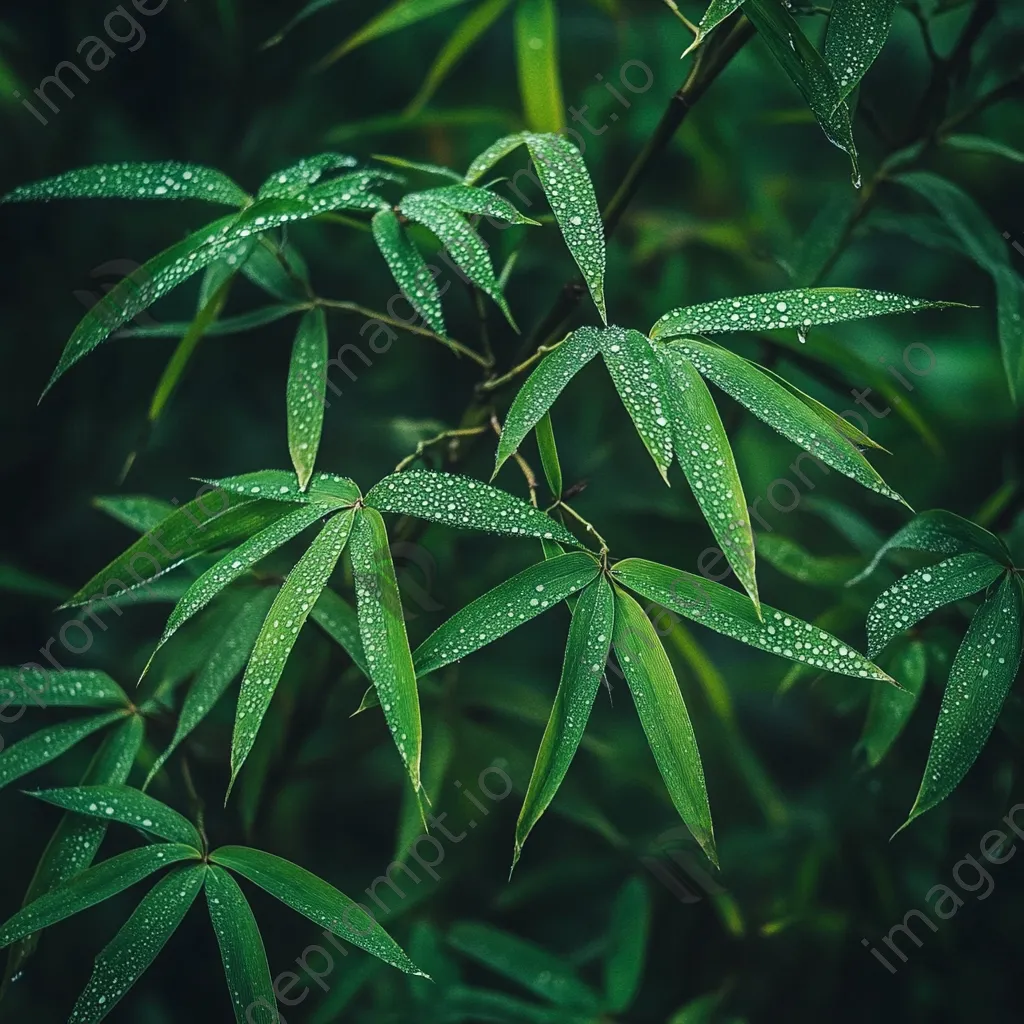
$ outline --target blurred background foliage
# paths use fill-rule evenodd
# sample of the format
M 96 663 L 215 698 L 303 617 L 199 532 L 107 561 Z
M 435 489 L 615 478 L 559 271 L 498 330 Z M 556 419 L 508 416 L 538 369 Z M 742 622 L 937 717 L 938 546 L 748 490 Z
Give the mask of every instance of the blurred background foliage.
M 514 820 L 557 680 L 568 616 L 548 616 L 477 654 L 424 688 L 426 778 L 453 834 L 436 880 L 407 884 L 381 920 L 437 982 L 408 979 L 356 952 L 319 983 L 305 976 L 281 1008 L 286 1021 L 597 1020 L 574 1006 L 564 969 L 626 1006 L 600 1019 L 631 1021 L 971 1020 L 1014 1015 L 1023 889 L 1018 861 L 993 870 L 993 898 L 968 903 L 890 975 L 865 949 L 904 917 L 1024 794 L 1020 773 L 1024 707 L 1013 693 L 983 755 L 953 797 L 889 843 L 916 791 L 950 660 L 970 603 L 941 610 L 914 633 L 926 675 L 921 701 L 904 734 L 874 768 L 859 743 L 871 690 L 858 680 L 789 672 L 786 664 L 706 632 L 677 626 L 668 641 L 701 744 L 723 869 L 713 880 L 684 840 L 623 686 L 599 698 L 582 752 L 509 883 Z M 1007 261 L 1024 274 L 1020 152 L 944 144 L 952 130 L 1021 148 L 1022 5 L 951 1 L 898 7 L 889 42 L 861 88 L 855 122 L 865 182 L 855 191 L 845 155 L 828 144 L 799 95 L 758 39 L 744 44 L 650 168 L 609 247 L 609 305 L 613 322 L 644 329 L 672 306 L 822 280 L 980 306 L 816 330 L 805 347 L 778 335 L 735 342 L 841 412 L 872 387 L 869 434 L 892 452 L 874 461 L 915 509 L 947 508 L 1020 540 L 1020 428 L 1000 360 L 992 279 L 922 199 L 878 175 L 887 156 L 929 133 L 916 162 L 972 195 L 983 230 L 1007 235 Z M 523 126 L 512 4 L 465 4 L 324 62 L 380 8 L 369 0 L 327 5 L 265 50 L 297 3 L 170 0 L 135 51 L 114 42 L 115 57 L 42 125 L 19 101 L 87 36 L 101 33 L 109 2 L 38 0 L 0 15 L 1 189 L 96 161 L 178 159 L 218 166 L 251 189 L 273 169 L 321 148 L 439 162 L 460 170 L 495 137 Z M 81 365 L 37 408 L 36 399 L 87 299 L 204 221 L 192 206 L 79 203 L 4 209 L 3 348 L 5 513 L 3 665 L 29 661 L 67 618 L 51 608 L 127 545 L 131 534 L 92 504 L 98 494 L 135 493 L 186 501 L 203 478 L 287 464 L 284 389 L 293 325 L 205 341 L 159 422 L 145 429 L 149 400 L 174 341 L 120 339 Z M 304 865 L 355 897 L 385 870 L 410 827 L 400 769 L 379 713 L 351 717 L 364 690 L 337 648 L 312 630 L 302 635 L 235 801 L 221 812 L 232 708 L 221 706 L 187 746 L 188 786 L 177 758 L 153 792 L 181 808 L 193 783 L 215 842 L 247 841 Z M 823 622 L 862 650 L 864 613 L 893 575 L 843 586 L 907 514 L 834 473 L 803 485 L 789 468 L 798 450 L 723 402 L 749 502 L 761 497 L 760 590 L 768 603 Z M 587 111 L 586 160 L 603 205 L 611 198 L 688 73 L 690 32 L 656 0 L 558 0 L 561 102 Z M 617 555 L 641 555 L 692 571 L 712 539 L 681 479 L 664 489 L 601 370 L 586 368 L 553 412 L 566 479 Z M 369 486 L 436 431 L 459 424 L 479 369 L 419 337 L 403 334 L 330 400 L 319 464 Z M 431 528 L 398 561 L 414 644 L 455 610 L 538 556 L 532 548 Z M 109 1019 L 148 1023 L 229 1018 L 212 931 L 194 911 L 162 957 Z M 133 905 L 124 896 L 52 930 L 0 1006 L 4 1020 L 62 1021 L 88 975 L 92 958 Z M 383 309 L 395 287 L 365 230 L 335 222 L 293 228 L 319 294 Z M 551 223 L 527 236 L 506 293 L 526 332 L 542 322 L 574 269 Z M 18 905 L 57 816 L 12 788 L 0 796 L 6 838 L 0 891 L 5 916 Z M 99 666 L 130 687 L 159 635 L 167 607 L 128 608 L 72 667 Z M 293 970 L 314 928 L 254 893 L 273 972 Z M 423 88 L 434 59 L 471 10 L 488 6 L 494 21 L 431 96 Z M 210 653 L 209 619 L 199 619 L 163 652 L 157 682 L 185 681 Z M 516 788 L 481 817 L 455 782 L 479 792 L 479 773 L 497 762 Z M 648 66 L 654 82 L 625 109 L 606 89 L 629 60 Z M 915 342 L 934 352 L 934 368 L 905 386 L 885 371 Z M 447 305 L 453 337 L 476 337 L 476 310 L 454 287 Z M 48 770 L 46 782 L 73 784 L 90 756 L 87 744 Z M 495 966 L 485 924 L 546 950 L 513 949 Z M 506 367 L 520 343 L 498 316 L 490 316 L 491 342 Z M 481 442 L 460 457 L 458 471 L 489 477 L 492 447 Z M 185 288 L 152 311 L 161 322 L 188 319 L 193 299 Z M 359 339 L 360 318 L 338 313 L 330 319 L 331 348 Z M 784 513 L 765 498 L 775 479 L 794 480 L 800 501 Z M 38 724 L 32 713 L 1 729 L 7 745 Z M 228 312 L 253 307 L 258 293 L 240 281 Z M 809 10 L 800 23 L 819 42 L 825 19 Z M 174 726 L 147 738 L 150 763 Z M 526 493 L 512 463 L 500 483 Z M 678 5 L 695 22 L 702 7 Z

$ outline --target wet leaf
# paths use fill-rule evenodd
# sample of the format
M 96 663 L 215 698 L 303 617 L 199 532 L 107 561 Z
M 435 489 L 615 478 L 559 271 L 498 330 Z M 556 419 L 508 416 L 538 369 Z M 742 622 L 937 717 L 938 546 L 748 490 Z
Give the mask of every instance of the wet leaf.
M 515 29 L 516 51 L 520 95 L 522 99 L 526 124 L 531 131 L 557 133 L 564 128 L 566 106 L 562 94 L 559 69 L 557 9 L 553 0 L 517 0 L 515 15 Z
M 105 673 L 95 670 L 75 670 L 53 671 L 24 666 L 0 668 L 0 704 L 5 707 L 129 708 L 131 702 L 120 686 Z
M 902 732 L 915 708 L 926 679 L 927 660 L 925 644 L 918 640 L 912 640 L 899 646 L 890 658 L 889 669 L 903 690 L 878 682 L 874 686 L 861 741 L 870 767 L 877 767 Z
M 352 506 L 360 497 L 359 489 L 350 479 L 332 474 L 314 473 L 305 492 L 300 490 L 295 472 L 284 470 L 264 470 L 206 482 L 230 494 L 251 499 L 268 499 L 281 502 L 296 503 L 312 502 L 334 507 Z
M 259 200 L 270 198 L 292 198 L 304 193 L 321 178 L 323 174 L 332 170 L 355 167 L 357 162 L 355 158 L 335 153 L 324 153 L 313 157 L 304 158 L 293 165 L 275 172 L 261 186 L 257 196 Z
M 859 83 L 880 52 L 887 39 L 898 0 L 835 0 L 830 12 L 824 47 L 824 57 L 838 84 L 840 96 L 846 98 Z
M 422 256 L 408 237 L 396 214 L 390 210 L 382 210 L 374 216 L 372 223 L 374 239 L 402 293 L 416 311 L 432 329 L 443 337 L 446 333 L 440 294 L 434 279 Z
M 321 307 L 306 312 L 300 322 L 292 350 L 287 387 L 288 437 L 290 455 L 297 474 L 300 489 L 305 490 L 312 475 L 320 442 L 326 404 L 328 345 L 326 315 Z
M 473 214 L 518 225 L 537 225 L 538 222 L 520 213 L 511 202 L 486 189 L 459 184 L 432 189 L 423 194 L 440 201 L 460 213 Z

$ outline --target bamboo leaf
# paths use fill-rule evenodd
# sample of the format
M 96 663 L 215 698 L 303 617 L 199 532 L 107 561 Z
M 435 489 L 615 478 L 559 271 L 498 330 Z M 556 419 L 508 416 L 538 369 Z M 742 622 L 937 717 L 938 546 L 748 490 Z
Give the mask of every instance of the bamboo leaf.
M 177 868 L 158 882 L 143 899 L 127 922 L 97 957 L 88 983 L 72 1010 L 68 1024 L 95 1024 L 105 1018 L 156 958 L 180 924 L 202 887 L 207 871 L 206 864 Z
M 801 583 L 826 587 L 836 587 L 845 585 L 863 563 L 862 558 L 843 556 L 821 556 L 813 555 L 797 542 L 779 534 L 765 532 L 757 536 L 756 545 L 758 556 L 782 574 Z
M 515 16 L 515 39 L 520 95 L 522 99 L 526 123 L 530 131 L 557 133 L 564 128 L 565 106 L 562 94 L 559 69 L 557 11 L 553 0 L 517 0 Z
M 257 199 L 278 198 L 291 198 L 301 195 L 321 179 L 322 175 L 332 170 L 355 167 L 357 163 L 356 158 L 335 153 L 324 153 L 311 157 L 307 157 L 288 167 L 274 173 L 261 186 L 257 195 Z
M 270 704 L 278 682 L 301 628 L 334 570 L 352 530 L 353 513 L 346 511 L 335 515 L 329 520 L 291 571 L 274 600 L 258 636 L 241 685 L 232 742 L 231 763 L 231 787 L 255 741 L 262 720 Z
M 951 148 L 962 151 L 986 155 L 999 156 L 1015 163 L 1024 163 L 1024 153 L 997 140 L 990 139 L 986 137 L 972 134 L 956 134 L 947 136 L 941 143 Z
M 852 92 L 879 54 L 887 39 L 898 0 L 835 0 L 830 11 L 824 47 L 824 57 L 838 84 L 840 96 L 844 98 Z
M 903 644 L 893 653 L 889 664 L 890 670 L 902 689 L 877 682 L 874 687 L 860 743 L 872 768 L 877 767 L 902 732 L 915 708 L 926 679 L 927 662 L 925 645 L 920 640 L 912 640 Z
M 326 405 L 328 339 L 325 313 L 321 307 L 306 312 L 300 322 L 292 351 L 287 388 L 288 437 L 290 455 L 297 474 L 300 490 L 305 490 L 312 475 L 320 442 Z
M 614 1013 L 622 1013 L 630 1007 L 638 991 L 644 968 L 651 914 L 651 901 L 648 888 L 639 877 L 633 876 L 620 889 L 613 904 L 609 936 L 610 942 L 605 961 L 605 992 L 608 1008 Z
M 647 598 L 690 619 L 751 646 L 782 657 L 840 674 L 893 682 L 886 673 L 839 639 L 803 620 L 765 605 L 761 606 L 762 619 L 758 618 L 754 605 L 747 597 L 722 585 L 698 576 L 642 559 L 632 558 L 616 563 L 611 574 L 619 582 Z
M 511 202 L 486 189 L 459 184 L 435 188 L 421 194 L 439 201 L 461 213 L 478 215 L 516 225 L 538 225 L 538 222 L 523 215 Z
M 19 707 L 130 708 L 130 701 L 122 688 L 105 673 L 95 670 L 66 670 L 58 672 L 23 666 L 0 668 L 0 703 L 5 707 Z
M 252 500 L 265 499 L 290 503 L 307 503 L 312 502 L 333 507 L 342 507 L 354 505 L 361 496 L 358 487 L 350 479 L 333 474 L 323 473 L 314 473 L 305 492 L 299 489 L 296 474 L 287 470 L 263 470 L 222 479 L 203 481 L 227 493 Z
M 466 185 L 473 185 L 499 161 L 519 147 L 526 144 L 526 137 L 524 133 L 516 133 L 502 138 L 493 143 L 472 161 L 463 180 Z
M 1019 581 L 1013 573 L 1007 573 L 996 591 L 983 602 L 972 620 L 951 668 L 920 788 L 905 826 L 947 797 L 965 776 L 979 755 L 993 728 L 1019 667 L 1021 655 L 1021 595 Z
M 983 553 L 971 552 L 955 556 L 931 566 L 923 568 L 904 576 L 884 592 L 874 603 L 867 617 L 868 653 L 873 657 L 896 636 L 911 628 L 939 607 L 964 599 L 986 588 L 1004 572 L 1004 567 Z
M 217 939 L 235 1017 L 237 1024 L 270 1024 L 278 1019 L 275 993 L 263 941 L 250 907 L 238 884 L 227 871 L 214 865 L 209 865 L 205 880 L 206 897 L 211 920 Z
M 579 746 L 605 669 L 610 647 L 615 614 L 612 588 L 602 575 L 583 588 L 573 612 L 559 685 L 533 768 L 526 796 L 517 822 L 513 869 L 520 856 L 527 837 L 555 796 Z M 549 567 L 559 562 L 557 558 L 541 564 Z M 558 557 L 563 559 L 576 557 L 570 554 Z
M 301 311 L 301 307 L 289 305 L 271 305 L 237 316 L 221 318 L 211 323 L 205 331 L 206 336 L 223 336 L 248 332 L 256 328 L 270 324 Z M 184 337 L 192 326 L 192 320 L 180 322 L 164 322 L 148 325 L 124 327 L 119 332 L 119 336 L 127 338 Z
M 673 670 L 658 636 L 640 605 L 622 589 L 615 589 L 614 651 L 628 684 L 649 744 L 672 800 L 684 823 L 710 860 L 717 866 L 717 854 L 702 764 L 689 716 Z
M 558 498 L 562 494 L 563 484 L 563 478 L 550 413 L 548 412 L 541 417 L 536 426 L 536 434 L 543 472 L 547 483 L 553 497 Z
M 265 852 L 238 846 L 227 846 L 215 851 L 210 858 L 212 862 L 243 876 L 319 926 L 363 949 L 384 962 L 408 974 L 425 977 L 381 926 L 361 907 L 328 883 L 297 865 Z
M 391 210 L 381 210 L 373 217 L 372 226 L 375 241 L 401 291 L 416 312 L 442 337 L 446 334 L 439 290 L 422 256 L 409 239 L 396 214 Z
M 457 172 L 443 165 L 410 159 L 390 154 L 373 154 L 373 159 L 405 170 L 415 171 L 423 174 L 445 178 L 451 181 L 462 182 L 462 176 Z
M 357 611 L 330 588 L 325 588 L 310 613 L 313 619 L 346 653 L 365 676 L 370 677 L 359 629 Z
M 378 511 L 408 515 L 463 529 L 474 529 L 505 535 L 552 539 L 578 548 L 583 546 L 566 528 L 536 508 L 506 492 L 467 477 L 423 470 L 411 470 L 384 478 L 369 491 L 365 503 Z
M 163 868 L 182 861 L 200 859 L 200 852 L 188 846 L 173 844 L 157 844 L 121 854 L 88 869 L 58 888 L 46 893 L 11 917 L 0 929 L 0 949 L 29 934 L 65 919 L 113 896 Z
M 698 31 L 693 41 L 682 56 L 684 57 L 697 47 L 705 38 L 709 32 L 720 24 L 737 10 L 744 0 L 711 0 L 698 25 Z

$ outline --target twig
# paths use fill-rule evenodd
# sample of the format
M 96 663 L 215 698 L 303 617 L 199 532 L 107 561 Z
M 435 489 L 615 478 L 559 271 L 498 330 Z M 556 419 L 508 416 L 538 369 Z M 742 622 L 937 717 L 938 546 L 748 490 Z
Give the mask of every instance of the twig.
M 554 344 L 540 346 L 535 353 L 499 377 L 484 381 L 479 386 L 480 391 L 485 392 L 492 391 L 500 388 L 531 367 L 546 355 L 556 350 L 562 343 L 563 339 Z
M 567 512 L 581 524 L 589 533 L 593 535 L 600 545 L 602 555 L 608 554 L 609 546 L 603 537 L 589 521 L 584 518 L 569 505 L 565 501 L 559 500 L 546 511 L 550 512 L 553 509 L 560 508 Z
M 472 428 L 461 428 L 446 430 L 431 438 L 418 442 L 416 450 L 400 462 L 395 468 L 394 473 L 402 472 L 417 459 L 421 457 L 428 448 L 449 439 L 479 435 L 486 431 L 487 427 L 476 427 Z
M 513 457 L 523 474 L 527 484 L 531 504 L 537 508 L 537 478 L 532 468 L 520 452 L 516 450 Z M 490 425 L 496 435 L 500 438 L 502 431 L 502 427 L 496 415 L 492 413 L 490 419 Z

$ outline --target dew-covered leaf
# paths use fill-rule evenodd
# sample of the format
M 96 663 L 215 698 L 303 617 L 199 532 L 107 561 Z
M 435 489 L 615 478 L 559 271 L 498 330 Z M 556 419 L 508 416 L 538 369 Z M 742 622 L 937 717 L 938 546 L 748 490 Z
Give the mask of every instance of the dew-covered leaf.
M 755 554 L 753 532 L 742 486 L 729 440 L 710 392 L 694 366 L 674 347 L 664 346 L 658 350 L 676 392 L 677 413 L 674 408 L 670 414 L 675 452 L 697 502 L 715 538 L 744 588 L 757 606 L 759 600 L 755 570 Z
M 473 185 L 497 163 L 520 146 L 526 144 L 526 133 L 516 133 L 497 140 L 481 153 L 471 162 L 464 179 L 464 184 Z
M 887 674 L 844 642 L 808 622 L 765 605 L 761 605 L 763 620 L 758 618 L 753 604 L 745 595 L 699 576 L 642 559 L 631 558 L 615 564 L 611 573 L 619 582 L 647 598 L 690 619 L 751 646 L 782 657 L 840 674 L 892 682 Z
M 88 984 L 79 997 L 68 1020 L 68 1024 L 97 1024 L 106 1017 L 156 958 L 180 924 L 202 887 L 207 871 L 206 864 L 177 868 L 158 882 L 142 900 L 129 919 L 97 957 Z
M 326 400 L 328 345 L 326 316 L 322 308 L 308 310 L 300 321 L 292 351 L 287 386 L 288 441 L 291 458 L 297 474 L 300 489 L 305 490 L 313 471 L 322 433 Z
M 693 41 L 682 56 L 686 56 L 702 42 L 710 31 L 719 25 L 741 6 L 743 0 L 711 0 L 698 25 L 698 31 Z
M 334 507 L 352 505 L 361 498 L 358 487 L 348 478 L 326 473 L 314 473 L 305 492 L 300 490 L 295 472 L 285 470 L 264 470 L 206 482 L 230 494 L 253 499 L 270 499 L 281 502 L 298 503 L 313 502 Z
M 206 898 L 211 920 L 217 939 L 235 1017 L 237 1024 L 277 1024 L 276 998 L 263 941 L 256 921 L 241 889 L 228 871 L 214 865 L 208 865 L 205 881 Z
M 659 318 L 650 331 L 651 339 L 666 339 L 683 335 L 701 335 L 724 332 L 759 331 L 790 328 L 800 333 L 808 331 L 814 326 L 843 322 L 881 315 L 955 306 L 960 304 L 917 299 L 888 292 L 851 288 L 802 288 L 722 299 L 673 310 Z
M 550 804 L 567 772 L 581 741 L 605 669 L 610 647 L 614 622 L 614 600 L 610 584 L 600 575 L 582 590 L 573 612 L 559 685 L 541 741 L 516 829 L 513 867 L 519 858 L 528 835 Z M 558 563 L 557 558 L 541 564 L 549 567 Z M 596 567 L 592 561 L 584 574 L 593 572 Z M 575 559 L 575 554 L 558 556 L 563 559 Z
M 360 633 L 369 676 L 377 693 L 390 731 L 410 778 L 414 792 L 420 792 L 420 761 L 422 749 L 422 729 L 416 676 L 405 625 L 404 613 L 384 522 L 376 508 L 366 507 L 357 514 L 350 551 Z
M 504 491 L 468 477 L 424 470 L 411 470 L 386 477 L 372 488 L 366 496 L 366 504 L 379 511 L 408 515 L 463 529 L 474 529 L 505 535 L 552 539 L 577 547 L 583 546 L 565 527 L 526 502 Z
M 537 225 L 538 222 L 525 216 L 510 202 L 487 189 L 458 184 L 432 189 L 423 194 L 440 201 L 460 213 L 478 215 L 516 225 Z
M 702 762 L 687 710 L 674 673 L 663 646 L 649 619 L 635 599 L 617 587 L 615 593 L 614 652 L 628 684 L 649 744 L 670 796 L 684 823 L 710 860 L 717 865 L 717 856 Z M 629 577 L 628 573 L 615 575 L 626 583 Z M 752 608 L 747 599 L 739 598 Z
M 608 1008 L 614 1013 L 622 1013 L 628 1009 L 637 994 L 644 969 L 651 914 L 651 900 L 648 888 L 639 877 L 633 876 L 627 880 L 617 894 L 613 904 L 609 936 L 609 946 L 605 960 L 605 992 Z
M 113 711 L 105 714 L 72 720 L 40 730 L 0 751 L 0 788 L 50 762 L 93 733 L 126 717 L 126 711 Z
M 903 499 L 885 484 L 883 479 L 849 439 L 787 389 L 782 387 L 750 362 L 720 346 L 688 338 L 670 343 L 672 347 L 693 365 L 697 371 L 727 393 L 775 430 L 807 451 L 817 460 L 828 465 L 873 491 L 898 501 Z
M 544 356 L 519 390 L 506 417 L 496 455 L 495 475 L 504 463 L 519 447 L 528 434 L 551 407 L 575 374 L 597 354 L 601 345 L 601 331 L 591 327 L 583 327 L 573 332 L 553 351 Z
M 357 612 L 350 604 L 329 588 L 325 587 L 311 613 L 312 618 L 348 655 L 363 674 L 370 677 L 360 635 Z
M 901 578 L 876 600 L 867 617 L 868 653 L 873 657 L 897 635 L 911 628 L 939 607 L 964 599 L 989 586 L 1004 572 L 1004 567 L 983 553 L 972 552 L 955 556 L 931 566 L 919 569 Z
M 382 927 L 356 903 L 321 878 L 298 866 L 274 855 L 245 847 L 229 846 L 215 851 L 210 858 L 212 862 L 243 876 L 319 926 L 363 949 L 379 959 L 409 974 L 424 976 Z
M 835 0 L 830 11 L 824 46 L 824 57 L 838 84 L 840 96 L 845 98 L 856 87 L 878 55 L 886 42 L 898 0 Z
M 571 967 L 554 954 L 543 948 L 486 924 L 473 922 L 460 922 L 453 925 L 448 935 L 448 941 L 455 949 L 506 978 L 516 982 L 542 998 L 561 1007 L 587 1009 L 596 1012 L 599 1005 L 599 998 L 576 974 Z
M 1019 667 L 1021 656 L 1021 593 L 1019 579 L 1007 572 L 996 591 L 986 598 L 972 619 L 950 671 L 921 785 L 906 824 L 937 805 L 955 789 L 978 757 L 994 726 Z
M 153 163 L 119 163 L 94 166 L 65 173 L 17 188 L 3 197 L 2 202 L 84 198 L 163 199 L 200 199 L 232 206 L 242 206 L 251 200 L 248 194 L 221 172 L 205 167 L 171 161 Z
M 275 172 L 260 186 L 257 199 L 294 197 L 304 193 L 321 178 L 324 173 L 342 168 L 353 168 L 357 162 L 354 157 L 333 153 L 325 153 L 310 157 L 304 158 L 293 165 Z
M 47 803 L 82 815 L 107 821 L 115 821 L 127 824 L 171 842 L 201 848 L 202 841 L 194 825 L 177 811 L 134 788 L 126 785 L 103 784 L 34 791 L 28 794 Z
M 244 676 L 238 701 L 231 755 L 231 781 L 232 785 L 252 747 L 264 716 L 270 704 L 282 672 L 302 627 L 334 570 L 352 530 L 353 512 L 345 511 L 332 516 L 291 571 L 274 600 L 257 639 Z
M 566 108 L 562 93 L 559 69 L 558 42 L 558 15 L 554 0 L 518 0 L 515 12 L 515 35 L 519 88 L 527 126 L 531 131 L 556 133 L 564 129 Z
M 434 278 L 422 256 L 407 235 L 396 214 L 391 210 L 381 210 L 373 216 L 372 227 L 375 241 L 401 291 L 413 308 L 433 330 L 442 336 L 446 335 L 440 293 Z
M 860 743 L 871 767 L 877 767 L 902 732 L 915 708 L 926 679 L 927 659 L 925 644 L 918 640 L 911 640 L 897 647 L 888 663 L 889 669 L 902 689 L 882 683 L 875 683 Z
M 11 917 L 0 929 L 0 949 L 31 933 L 65 919 L 113 896 L 162 868 L 181 861 L 200 859 L 198 851 L 189 846 L 174 844 L 158 844 L 126 852 L 94 866 L 79 874 L 61 886 L 43 895 Z
M 0 704 L 4 707 L 29 707 L 128 708 L 130 704 L 128 697 L 120 686 L 106 674 L 97 670 L 76 670 L 52 671 L 29 666 L 0 668 Z

